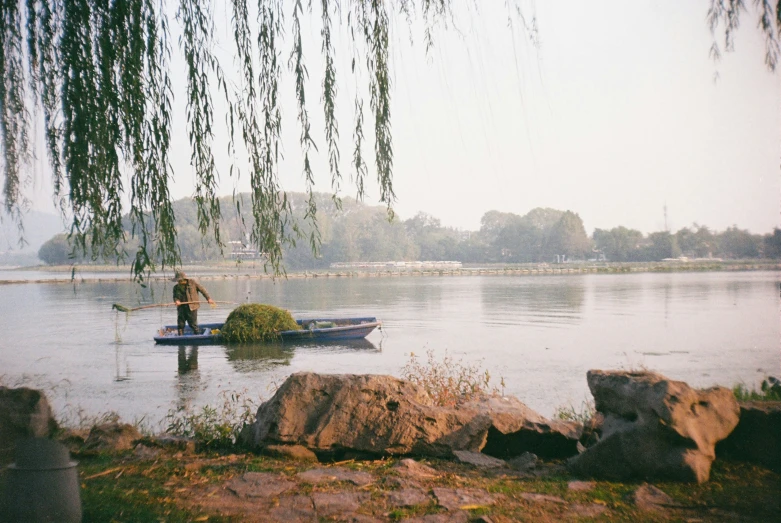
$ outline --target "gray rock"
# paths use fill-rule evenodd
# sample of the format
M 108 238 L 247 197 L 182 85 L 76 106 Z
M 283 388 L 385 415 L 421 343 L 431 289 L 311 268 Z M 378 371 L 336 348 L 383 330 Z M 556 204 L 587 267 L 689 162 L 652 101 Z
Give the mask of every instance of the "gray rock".
M 568 482 L 568 490 L 577 491 L 590 491 L 594 489 L 596 485 L 596 483 L 592 481 L 579 481 L 575 480 Z
M 317 515 L 320 518 L 353 513 L 359 509 L 362 503 L 369 499 L 369 494 L 365 493 L 349 492 L 328 493 L 320 492 L 312 493 L 312 497 Z
M 635 505 L 639 508 L 646 511 L 661 511 L 668 507 L 674 507 L 675 503 L 671 497 L 653 485 L 643 484 L 632 495 Z
M 648 372 L 600 371 L 592 370 L 587 373 L 588 384 L 595 399 L 595 408 L 604 415 L 601 440 L 570 460 L 569 465 L 574 474 L 614 480 L 626 480 L 634 478 L 661 479 L 702 482 L 707 481 L 715 454 L 715 445 L 730 433 L 738 423 L 739 409 L 731 390 L 719 387 L 698 391 L 681 382 L 669 380 L 660 375 Z
M 300 496 L 285 496 L 280 498 L 279 505 L 271 509 L 268 514 L 268 520 L 281 523 L 288 523 L 292 522 L 301 523 L 309 522 L 313 523 L 317 523 L 318 519 L 312 499 L 308 496 L 298 495 Z
M 437 500 L 437 504 L 445 508 L 449 511 L 455 511 L 463 507 L 486 506 L 493 505 L 496 501 L 498 496 L 477 488 L 440 488 L 434 487 L 432 491 Z
M 740 402 L 740 419 L 736 428 L 727 438 L 719 443 L 716 448 L 717 455 L 737 460 L 746 461 L 759 464 L 781 473 L 781 400 L 771 402 Z
M 393 466 L 393 470 L 399 474 L 408 478 L 421 480 L 432 479 L 440 476 L 441 474 L 435 469 L 426 465 L 409 458 L 406 458 L 401 460 Z
M 323 468 L 307 470 L 296 475 L 299 480 L 312 484 L 317 484 L 335 482 L 349 482 L 359 486 L 366 486 L 376 481 L 373 475 L 367 472 L 350 470 L 344 468 L 334 467 L 332 468 Z
M 240 498 L 273 498 L 295 487 L 295 483 L 278 474 L 255 472 L 247 472 L 240 476 L 229 480 L 226 484 L 226 488 Z
M 156 459 L 160 455 L 161 451 L 160 449 L 152 448 L 140 443 L 134 448 L 133 453 L 136 458 L 140 460 L 149 460 Z
M 27 388 L 9 388 L 0 386 L 0 467 L 12 462 L 16 443 L 20 440 L 30 438 L 46 438 L 51 436 L 57 428 L 51 409 L 43 392 Z
M 506 467 L 507 463 L 504 461 L 485 454 L 466 451 L 454 451 L 453 454 L 458 461 L 476 466 L 482 468 L 497 468 Z
M 573 518 L 596 518 L 603 515 L 607 511 L 607 507 L 596 503 L 582 504 L 575 503 L 570 506 L 570 513 Z
M 547 419 L 524 404 L 516 398 L 509 396 L 485 396 L 465 404 L 465 408 L 473 409 L 490 416 L 491 423 L 482 452 L 498 458 L 506 459 L 514 457 L 526 452 L 532 452 L 544 458 L 555 459 L 565 458 L 577 454 L 577 444 L 582 434 L 582 424 L 575 422 Z
M 273 457 L 302 461 L 314 462 L 318 461 L 316 454 L 302 445 L 268 445 L 263 450 L 263 454 Z
M 525 452 L 522 454 L 514 458 L 507 460 L 506 462 L 512 469 L 523 472 L 533 469 L 536 467 L 539 461 L 537 456 L 534 454 L 529 452 Z
M 430 501 L 430 497 L 422 490 L 417 488 L 408 488 L 386 493 L 387 498 L 387 502 L 391 507 L 398 508 L 405 508 L 428 503 Z
M 484 444 L 490 420 L 487 416 L 468 408 L 437 407 L 425 391 L 412 383 L 389 376 L 367 375 L 322 375 L 311 373 L 298 373 L 290 376 L 270 400 L 260 406 L 256 421 L 249 432 L 250 444 L 262 446 L 279 443 L 300 444 L 316 450 L 347 449 L 385 455 L 415 454 L 447 457 L 455 450 L 479 451 Z
M 469 522 L 469 514 L 465 511 L 459 510 L 457 511 L 450 511 L 446 513 L 433 514 L 401 520 L 405 523 L 465 523 Z
M 521 498 L 526 500 L 538 503 L 540 502 L 562 504 L 566 504 L 565 500 L 557 496 L 528 492 L 524 492 L 519 494 Z

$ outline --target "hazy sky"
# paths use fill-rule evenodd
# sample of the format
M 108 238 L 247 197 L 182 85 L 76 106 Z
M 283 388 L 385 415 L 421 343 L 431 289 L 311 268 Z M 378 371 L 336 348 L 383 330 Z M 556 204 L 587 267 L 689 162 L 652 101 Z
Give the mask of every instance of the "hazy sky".
M 514 16 L 514 31 L 507 27 L 508 12 L 502 0 L 471 2 L 453 1 L 461 7 L 449 30 L 437 33 L 434 50 L 426 57 L 421 28 L 400 18 L 393 22 L 391 67 L 393 75 L 392 116 L 396 210 L 403 220 L 422 210 L 442 220 L 442 224 L 475 231 L 484 212 L 494 210 L 524 214 L 536 206 L 579 212 L 588 231 L 622 225 L 648 232 L 664 229 L 664 205 L 672 231 L 696 222 L 721 231 L 732 224 L 763 234 L 780 225 L 781 171 L 781 108 L 778 73 L 770 74 L 764 64 L 764 49 L 753 12 L 744 14 L 735 49 L 715 65 L 707 56 L 712 40 L 705 21 L 709 0 L 605 1 L 550 1 L 521 4 L 527 23 L 536 16 L 539 44 L 535 47 Z M 304 41 L 309 70 L 308 107 L 320 153 L 315 158 L 317 190 L 330 191 L 319 89 L 322 69 L 317 11 L 303 29 L 315 37 Z M 352 111 L 356 83 L 349 73 L 347 37 L 337 38 L 342 169 L 345 176 L 342 194 L 351 197 Z M 284 161 L 279 168 L 282 188 L 292 191 L 303 190 L 302 164 L 291 82 L 284 82 Z M 193 195 L 193 184 L 183 107 L 179 104 L 172 161 L 177 173 L 172 193 L 177 198 Z M 247 175 L 237 181 L 228 178 L 223 132 L 214 141 L 224 194 L 249 188 Z M 366 155 L 370 160 L 370 178 L 374 178 L 372 129 L 366 128 Z M 49 201 L 48 184 L 39 180 L 32 192 L 37 200 Z M 365 203 L 376 204 L 380 193 L 372 182 Z M 227 25 L 221 6 L 216 17 L 221 28 Z M 371 121 L 367 94 L 365 122 Z M 174 70 L 177 84 L 184 76 Z

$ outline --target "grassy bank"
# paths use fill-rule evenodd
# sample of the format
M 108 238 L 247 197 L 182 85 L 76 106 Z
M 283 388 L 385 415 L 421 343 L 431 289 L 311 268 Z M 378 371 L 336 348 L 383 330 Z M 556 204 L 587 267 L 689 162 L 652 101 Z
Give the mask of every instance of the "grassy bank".
M 654 485 L 672 498 L 672 503 L 650 509 L 642 509 L 632 498 L 641 483 L 593 482 L 586 491 L 570 488 L 571 478 L 559 463 L 547 463 L 530 474 L 517 473 L 507 470 L 485 470 L 448 461 L 432 460 L 425 461 L 439 473 L 438 477 L 415 481 L 416 487 L 428 494 L 428 501 L 411 507 L 398 507 L 389 502 L 389 494 L 403 487 L 395 466 L 397 460 L 353 461 L 331 464 L 305 463 L 256 455 L 252 453 L 231 455 L 185 452 L 178 450 L 154 450 L 154 456 L 141 457 L 138 452 L 73 453 L 79 463 L 84 521 L 261 521 L 263 503 L 271 507 L 283 505 L 292 495 L 312 498 L 319 493 L 359 493 L 365 500 L 353 514 L 375 518 L 380 521 L 396 521 L 418 516 L 448 513 L 431 494 L 436 489 L 475 489 L 495 496 L 495 501 L 462 508 L 471 518 L 487 514 L 493 521 L 557 521 L 562 519 L 622 521 L 772 521 L 781 512 L 781 476 L 757 466 L 716 460 L 710 481 L 702 485 L 661 483 Z M 225 489 L 225 484 L 247 472 L 273 473 L 298 484 L 294 493 L 284 493 L 267 500 L 257 500 L 249 505 Z M 374 481 L 361 487 L 345 482 L 312 484 L 296 479 L 296 473 L 320 467 L 368 472 Z M 321 517 L 320 521 L 341 520 Z

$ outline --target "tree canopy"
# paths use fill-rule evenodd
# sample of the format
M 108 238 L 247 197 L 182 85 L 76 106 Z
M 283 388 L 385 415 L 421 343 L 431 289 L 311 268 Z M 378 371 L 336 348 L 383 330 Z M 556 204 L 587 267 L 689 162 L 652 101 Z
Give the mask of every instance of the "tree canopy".
M 315 252 L 321 242 L 310 154 L 316 148 L 306 98 L 307 65 L 303 51 L 301 26 L 305 19 L 318 25 L 324 66 L 321 94 L 326 151 L 336 205 L 342 176 L 336 113 L 337 78 L 333 31 L 344 31 L 351 43 L 351 71 L 339 73 L 366 79 L 374 141 L 373 155 L 381 199 L 391 216 L 394 201 L 389 24 L 393 15 L 405 21 L 422 20 L 426 50 L 432 46 L 435 27 L 448 25 L 453 0 L 330 0 L 310 1 L 259 0 L 252 6 L 245 0 L 228 1 L 235 71 L 227 72 L 215 55 L 216 37 L 211 0 L 5 0 L 0 1 L 0 105 L 0 144 L 2 159 L 4 209 L 21 225 L 25 204 L 25 170 L 36 154 L 32 129 L 40 114 L 57 203 L 71 221 L 71 236 L 81 253 L 110 257 L 124 241 L 123 214 L 129 208 L 131 234 L 139 238 L 132 269 L 139 278 L 159 263 L 165 268 L 181 262 L 169 185 L 173 174 L 170 155 L 173 100 L 185 98 L 198 231 L 221 244 L 219 223 L 223 212 L 217 197 L 217 168 L 213 151 L 216 96 L 225 103 L 231 156 L 246 156 L 251 184 L 251 239 L 277 273 L 281 268 L 283 248 L 306 236 Z M 278 182 L 281 134 L 280 84 L 284 73 L 292 75 L 303 160 L 302 171 L 309 193 L 302 227 L 293 215 L 290 200 Z M 734 33 L 746 6 L 744 0 L 711 0 L 708 22 L 715 35 L 724 35 L 724 44 L 711 48 L 713 58 L 734 47 Z M 351 129 L 354 146 L 351 152 L 352 175 L 361 197 L 369 169 L 364 151 L 364 101 L 359 91 L 355 98 Z M 766 64 L 772 71 L 778 63 L 778 31 L 781 24 L 781 1 L 754 0 L 761 30 L 766 37 Z M 174 92 L 170 69 L 173 50 L 179 50 L 188 68 L 184 92 Z M 172 42 L 171 12 L 182 34 L 177 43 Z M 239 163 L 230 166 L 229 174 L 239 176 Z

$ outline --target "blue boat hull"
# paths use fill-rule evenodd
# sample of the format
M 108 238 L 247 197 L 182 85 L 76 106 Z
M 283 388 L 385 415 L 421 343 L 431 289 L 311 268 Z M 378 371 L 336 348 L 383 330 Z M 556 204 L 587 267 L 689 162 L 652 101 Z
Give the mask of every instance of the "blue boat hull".
M 302 326 L 301 330 L 282 331 L 279 338 L 286 342 L 334 341 L 357 339 L 362 339 L 381 324 L 375 317 L 362 317 L 358 318 L 332 318 L 298 319 L 297 323 Z M 220 331 L 225 323 L 206 323 L 200 325 L 201 334 L 194 334 L 191 328 L 187 326 L 183 335 L 178 335 L 176 325 L 169 325 L 162 328 L 154 338 L 155 342 L 162 345 L 208 345 L 223 344 L 220 333 L 215 334 L 211 331 Z

